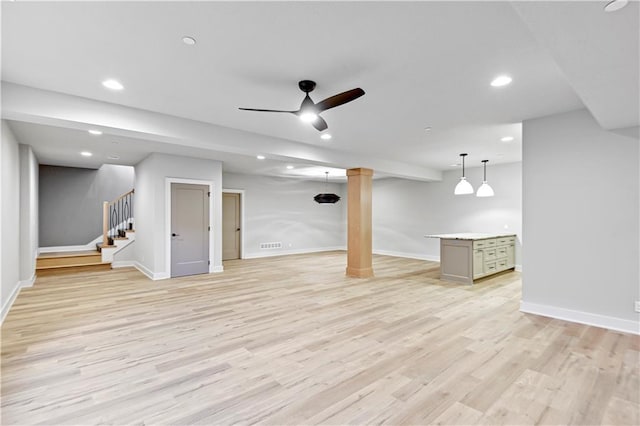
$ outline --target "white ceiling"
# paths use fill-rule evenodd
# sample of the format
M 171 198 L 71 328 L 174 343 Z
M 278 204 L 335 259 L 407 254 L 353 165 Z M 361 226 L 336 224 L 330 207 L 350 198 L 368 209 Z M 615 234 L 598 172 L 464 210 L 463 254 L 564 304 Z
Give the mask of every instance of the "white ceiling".
M 588 2 L 158 2 L 128 2 L 2 3 L 2 81 L 247 131 L 308 146 L 357 159 L 339 166 L 366 167 L 381 159 L 433 170 L 451 170 L 461 152 L 468 152 L 467 165 L 521 161 L 521 120 L 587 107 L 605 128 L 638 126 L 638 2 L 632 2 L 619 12 L 604 14 L 605 1 Z M 66 124 L 24 118 L 11 123 L 21 143 L 32 144 L 41 162 L 94 166 L 97 160 L 113 151 L 115 136 L 106 133 L 98 138 L 76 129 L 55 129 Z M 228 171 L 285 175 L 283 166 L 296 158 L 279 159 L 256 164 L 254 154 L 177 147 L 141 133 L 135 140 L 119 136 L 117 150 L 123 164 L 134 164 L 151 151 L 220 158 Z M 319 132 L 290 115 L 238 111 L 238 107 L 297 109 L 303 97 L 296 84 L 300 79 L 313 79 L 319 84 L 311 96 L 316 101 L 354 87 L 363 87 L 366 96 L 322 114 L 334 139 L 327 142 L 319 139 Z M 503 72 L 514 77 L 511 86 L 493 89 L 488 82 Z M 126 86 L 122 93 L 105 90 L 99 82 L 115 77 Z M 76 153 L 88 145 L 101 147 L 100 154 L 86 160 Z M 185 34 L 194 37 L 198 44 L 189 47 L 180 41 Z M 508 134 L 516 139 L 509 144 L 499 140 Z M 269 154 L 269 145 L 261 153 Z

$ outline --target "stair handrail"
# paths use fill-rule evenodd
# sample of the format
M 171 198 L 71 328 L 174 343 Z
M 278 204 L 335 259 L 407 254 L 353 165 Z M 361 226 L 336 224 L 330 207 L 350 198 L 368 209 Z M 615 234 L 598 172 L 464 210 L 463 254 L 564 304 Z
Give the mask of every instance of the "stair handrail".
M 135 188 L 118 197 L 111 202 L 107 201 L 103 201 L 103 246 L 108 246 L 110 238 L 114 238 L 118 234 L 125 231 L 126 227 L 130 224 L 133 217 L 133 196 L 135 192 Z

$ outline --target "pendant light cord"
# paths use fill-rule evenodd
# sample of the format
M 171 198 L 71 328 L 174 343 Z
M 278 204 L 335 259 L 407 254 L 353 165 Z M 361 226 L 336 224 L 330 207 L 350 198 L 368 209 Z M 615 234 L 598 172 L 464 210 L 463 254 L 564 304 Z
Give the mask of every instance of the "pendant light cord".
M 462 156 L 462 164 L 463 170 L 462 168 L 463 174 L 462 172 L 462 177 L 465 177 L 465 156 Z
M 469 154 L 463 153 L 459 156 L 462 157 L 462 178 L 465 178 L 465 156 Z

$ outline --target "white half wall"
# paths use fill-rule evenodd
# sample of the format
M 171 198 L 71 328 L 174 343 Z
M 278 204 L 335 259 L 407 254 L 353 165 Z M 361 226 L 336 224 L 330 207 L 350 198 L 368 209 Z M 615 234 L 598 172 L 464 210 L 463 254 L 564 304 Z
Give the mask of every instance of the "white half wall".
M 634 311 L 634 302 L 640 300 L 639 246 L 640 232 L 640 217 L 639 140 L 635 138 L 603 130 L 586 109 L 523 122 L 523 148 L 524 234 L 527 240 L 523 277 L 522 310 L 624 331 L 640 333 L 640 314 Z
M 135 246 L 135 260 L 139 266 L 155 279 L 170 278 L 170 265 L 166 261 L 167 245 L 167 236 L 170 231 L 166 229 L 166 182 L 167 178 L 208 181 L 213 182 L 213 190 L 211 195 L 213 202 L 211 232 L 210 236 L 213 240 L 213 252 L 210 256 L 213 269 L 222 271 L 222 238 L 221 234 L 222 224 L 221 214 L 222 210 L 222 179 L 221 162 L 217 161 L 154 153 L 135 166 L 135 189 L 136 193 L 135 206 L 136 239 Z
M 461 176 L 461 170 L 443 172 L 443 180 L 439 182 L 423 182 L 392 178 L 373 181 L 373 251 L 376 253 L 430 260 L 439 260 L 440 254 L 439 239 L 423 238 L 428 234 L 468 232 L 489 233 L 512 233 L 517 235 L 516 254 L 516 264 L 521 266 L 522 250 L 522 163 L 493 165 L 489 162 L 487 168 L 487 178 L 495 193 L 494 197 L 480 198 L 473 195 L 454 195 L 453 191 Z M 483 167 L 466 168 L 466 177 L 476 190 L 483 180 Z M 486 158 L 474 157 L 471 152 L 467 159 L 467 164 L 479 163 Z
M 346 202 L 345 185 L 332 183 L 327 186 L 322 182 L 252 175 L 223 173 L 224 189 L 244 190 L 244 251 L 242 258 L 250 258 L 328 250 L 342 249 L 346 248 L 346 221 L 345 210 Z M 339 195 L 341 199 L 337 204 L 318 204 L 312 198 L 320 192 L 325 192 L 325 188 Z M 282 243 L 282 248 L 272 249 L 260 249 L 260 243 L 277 242 Z

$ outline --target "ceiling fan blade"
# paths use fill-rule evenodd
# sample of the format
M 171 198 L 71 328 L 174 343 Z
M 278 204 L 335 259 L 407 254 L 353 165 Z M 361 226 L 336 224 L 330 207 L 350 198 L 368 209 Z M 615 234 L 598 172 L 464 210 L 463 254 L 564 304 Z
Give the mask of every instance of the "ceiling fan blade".
M 316 104 L 317 111 L 320 112 L 339 106 L 354 100 L 364 95 L 366 93 L 360 88 L 356 88 L 330 97 L 323 100 L 317 103 Z
M 265 109 L 245 108 L 238 108 L 241 110 L 249 111 L 268 112 L 290 113 L 295 113 L 298 111 L 293 111 L 277 110 Z
M 323 131 L 327 129 L 328 128 L 328 124 L 326 122 L 322 117 L 318 116 L 316 120 L 312 122 L 313 127 L 314 127 L 319 131 Z

